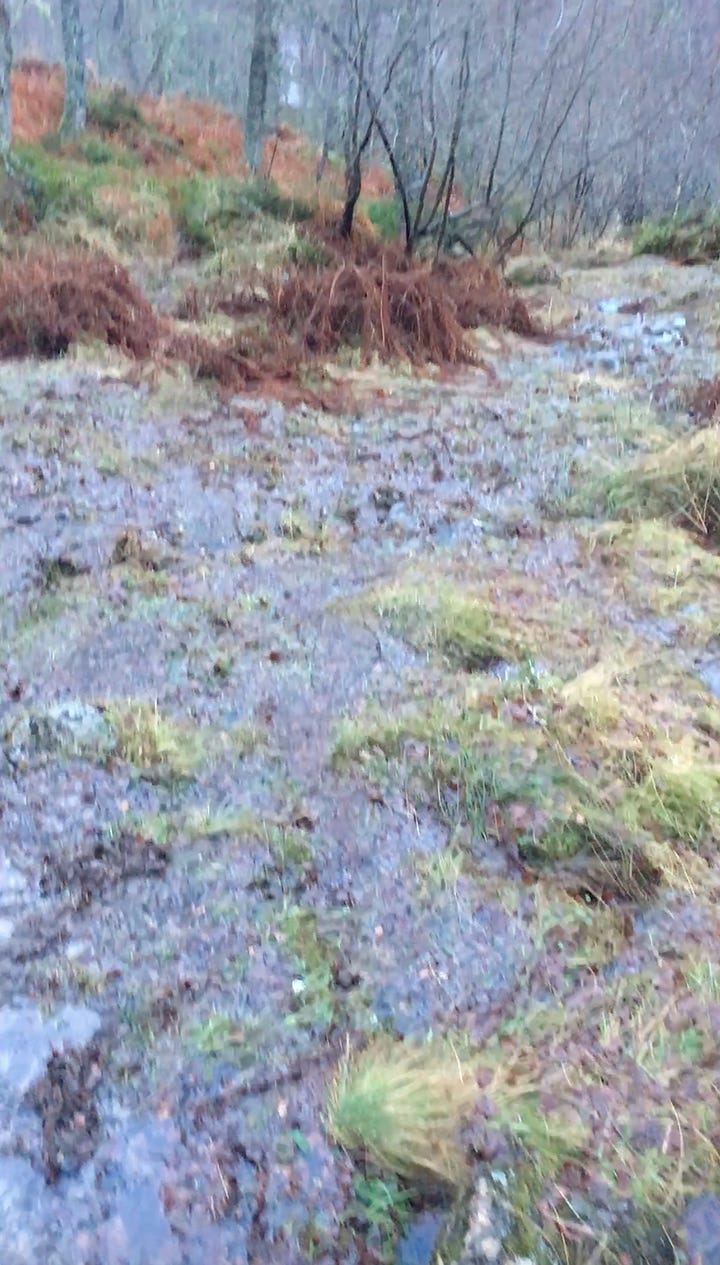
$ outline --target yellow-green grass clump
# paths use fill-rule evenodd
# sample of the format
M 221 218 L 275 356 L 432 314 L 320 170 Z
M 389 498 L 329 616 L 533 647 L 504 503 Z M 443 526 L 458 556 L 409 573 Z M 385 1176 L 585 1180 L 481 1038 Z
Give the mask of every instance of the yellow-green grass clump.
M 447 1042 L 421 1044 L 378 1040 L 356 1058 L 349 1057 L 341 1066 L 331 1091 L 327 1123 L 334 1139 L 349 1150 L 360 1152 L 376 1167 L 407 1179 L 423 1179 L 450 1185 L 462 1182 L 466 1164 L 458 1132 L 478 1098 L 478 1088 L 471 1066 L 463 1062 Z
M 641 620 L 648 618 L 672 621 L 669 628 L 675 628 L 685 643 L 704 648 L 720 633 L 720 556 L 701 539 L 688 531 L 658 519 L 651 519 L 635 523 L 609 522 L 591 531 L 584 539 L 589 565 L 602 567 L 601 581 L 609 603 L 622 603 Z
M 162 776 L 191 777 L 203 760 L 203 745 L 201 733 L 189 723 L 173 721 L 161 713 L 156 702 L 130 700 L 124 704 L 113 703 L 106 708 L 106 716 L 117 737 L 117 752 L 120 757 L 142 770 Z
M 379 593 L 375 600 L 376 613 L 416 647 L 438 653 L 451 667 L 466 671 L 484 671 L 503 661 L 519 661 L 529 656 L 528 648 L 485 593 L 450 581 L 430 580 L 420 584 L 402 584 Z
M 597 479 L 590 480 L 571 500 L 570 508 L 580 513 L 599 508 L 616 517 L 631 520 L 661 518 L 714 540 L 720 539 L 720 427 L 710 426 L 680 439 L 658 451 L 624 463 Z

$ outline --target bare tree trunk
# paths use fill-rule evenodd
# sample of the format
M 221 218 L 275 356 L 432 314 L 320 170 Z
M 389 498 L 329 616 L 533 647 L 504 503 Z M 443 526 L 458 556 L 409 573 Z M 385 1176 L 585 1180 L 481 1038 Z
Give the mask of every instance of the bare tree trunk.
M 278 40 L 275 21 L 278 0 L 255 0 L 254 32 L 249 77 L 245 129 L 245 155 L 251 170 L 255 173 L 259 172 L 262 156 L 262 147 L 266 130 L 270 84 L 278 49 Z
M 79 0 L 61 0 L 61 20 L 65 65 L 65 91 L 63 117 L 60 130 L 63 135 L 72 136 L 83 130 L 86 124 L 87 106 L 87 92 L 84 47 L 84 35 L 80 13 Z
M 370 142 L 374 125 L 370 122 L 366 130 L 365 136 L 358 142 L 356 137 L 353 153 L 346 154 L 345 186 L 345 198 L 340 225 L 341 236 L 348 239 L 352 236 L 352 232 L 355 212 L 362 190 L 362 157 Z
M 10 22 L 10 17 L 6 0 L 0 0 L 0 171 L 5 167 L 9 153 L 11 132 L 10 78 L 12 62 L 12 46 Z

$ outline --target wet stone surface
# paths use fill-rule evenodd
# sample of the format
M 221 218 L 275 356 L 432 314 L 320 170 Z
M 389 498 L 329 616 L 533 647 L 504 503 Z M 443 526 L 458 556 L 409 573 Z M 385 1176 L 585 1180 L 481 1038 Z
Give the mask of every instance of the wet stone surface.
M 601 412 L 613 397 L 599 375 L 627 375 L 637 402 L 660 375 L 713 369 L 715 355 L 695 333 L 692 311 L 624 313 L 628 300 L 645 301 L 630 264 L 619 299 L 597 301 L 602 278 L 572 275 L 582 315 L 568 340 L 533 348 L 513 340 L 497 358 L 498 384 L 471 373 L 449 383 L 407 383 L 407 397 L 344 420 L 257 402 L 259 434 L 247 434 L 242 402 L 164 399 L 70 364 L 6 366 L 0 385 L 0 733 L 0 1254 L 3 1265 L 251 1265 L 315 1261 L 362 1265 L 383 1260 L 369 1235 L 348 1226 L 353 1161 L 329 1141 L 323 1122 L 329 1082 L 345 1047 L 375 1034 L 486 1033 L 536 966 L 542 944 L 525 920 L 518 871 L 507 857 L 473 856 L 473 864 L 507 880 L 506 890 L 470 869 L 431 889 L 417 878 L 450 847 L 450 826 L 434 804 L 419 812 L 403 784 L 386 785 L 332 760 L 337 727 L 364 705 L 395 715 L 409 686 L 438 690 L 442 672 L 420 648 L 351 608 L 358 596 L 407 567 L 470 561 L 518 568 L 519 579 L 556 593 L 593 592 L 573 530 L 538 516 L 591 444 L 610 454 L 618 441 L 612 423 L 577 424 L 577 400 Z M 401 1264 L 434 1260 L 445 1211 L 417 1208 L 397 1250 Z M 502 1260 L 479 1186 L 459 1261 Z M 624 629 L 633 618 L 622 605 L 608 616 Z M 714 659 L 700 669 L 713 690 Z

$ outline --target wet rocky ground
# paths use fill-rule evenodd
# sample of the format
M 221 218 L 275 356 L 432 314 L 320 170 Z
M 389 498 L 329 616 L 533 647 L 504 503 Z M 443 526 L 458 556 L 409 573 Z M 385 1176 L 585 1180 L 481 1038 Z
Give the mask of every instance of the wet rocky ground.
M 385 761 L 381 744 L 349 740 L 360 716 L 392 719 L 450 691 L 512 685 L 512 706 L 530 706 L 543 673 L 566 679 L 621 654 L 654 666 L 648 688 L 697 711 L 720 696 L 720 623 L 688 571 L 687 599 L 659 603 L 669 583 L 606 556 L 597 521 L 565 515 L 562 501 L 578 480 L 689 429 L 684 387 L 719 370 L 713 323 L 720 271 L 637 261 L 604 269 L 564 270 L 561 287 L 537 291 L 536 301 L 570 322 L 547 344 L 483 337 L 496 379 L 478 370 L 444 382 L 397 377 L 393 392 L 343 418 L 251 398 L 221 402 L 177 381 L 150 382 L 87 355 L 52 364 L 3 364 L 0 377 L 0 1227 L 2 1265 L 241 1265 L 260 1262 L 466 1262 L 527 1256 L 511 1234 L 503 1201 L 487 1195 L 489 1232 L 443 1247 L 451 1206 L 434 1193 L 412 1192 L 409 1212 L 387 1227 L 357 1186 L 363 1162 L 333 1145 L 324 1123 L 328 1089 L 342 1055 L 383 1031 L 402 1038 L 460 1032 L 479 1049 L 500 1041 L 501 1059 L 547 1035 L 535 1018 L 554 1002 L 576 1016 L 603 1007 L 596 1038 L 618 1069 L 622 1102 L 642 1101 L 641 1073 L 679 1119 L 685 1100 L 705 1100 L 703 1176 L 690 1178 L 650 1110 L 645 1143 L 636 1118 L 577 1186 L 561 1184 L 576 1260 L 718 1260 L 715 1182 L 717 994 L 702 993 L 702 1057 L 683 1063 L 669 1090 L 660 1044 L 628 1071 L 620 1032 L 610 1041 L 608 1025 L 642 1026 L 639 1004 L 607 1005 L 608 991 L 652 974 L 659 1004 L 645 1012 L 651 1045 L 680 969 L 714 970 L 717 872 L 712 857 L 683 858 L 688 882 L 668 880 L 644 903 L 599 899 L 591 881 L 528 872 L 496 831 L 473 832 L 421 778 L 421 738 Z M 532 649 L 523 662 L 451 663 L 387 617 L 373 595 L 401 586 L 420 594 L 470 579 Z M 508 1187 L 516 1156 L 499 1142 L 497 1153 L 476 1143 L 471 1223 L 490 1181 Z M 661 1236 L 638 1230 L 648 1156 L 674 1197 Z M 552 1067 L 563 1061 L 555 1036 L 546 1049 Z M 623 1146 L 644 1163 L 611 1159 Z

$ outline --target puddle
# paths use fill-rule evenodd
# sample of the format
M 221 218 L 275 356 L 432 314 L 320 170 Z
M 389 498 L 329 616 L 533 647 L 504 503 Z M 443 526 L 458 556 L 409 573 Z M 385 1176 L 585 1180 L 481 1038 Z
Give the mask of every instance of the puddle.
M 701 667 L 696 669 L 698 677 L 701 679 L 708 689 L 716 698 L 720 698 L 720 658 L 704 663 Z
M 97 1033 L 101 1024 L 101 1017 L 89 1008 L 77 1006 L 65 1006 L 53 1016 L 46 1019 L 37 1007 L 27 1006 L 0 1007 L 0 1095 L 6 1102 L 19 1101 L 32 1084 L 43 1074 L 51 1051 L 86 1045 Z
M 398 1244 L 395 1259 L 395 1265 L 430 1265 L 435 1259 L 435 1251 L 444 1222 L 444 1216 L 429 1212 L 416 1217 Z

